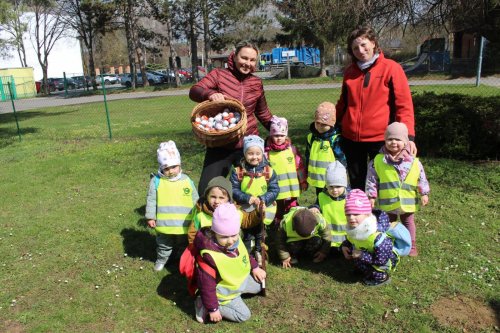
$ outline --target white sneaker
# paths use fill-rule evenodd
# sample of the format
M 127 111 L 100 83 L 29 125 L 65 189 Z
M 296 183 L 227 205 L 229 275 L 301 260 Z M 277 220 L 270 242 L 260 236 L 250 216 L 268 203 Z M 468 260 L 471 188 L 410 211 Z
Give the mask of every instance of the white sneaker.
M 202 303 L 201 296 L 197 296 L 194 303 L 195 307 L 195 314 L 196 320 L 200 323 L 204 323 L 207 313 L 205 308 Z
M 165 263 L 155 263 L 155 264 L 154 268 L 153 268 L 155 272 L 159 272 L 163 270 L 165 266 Z

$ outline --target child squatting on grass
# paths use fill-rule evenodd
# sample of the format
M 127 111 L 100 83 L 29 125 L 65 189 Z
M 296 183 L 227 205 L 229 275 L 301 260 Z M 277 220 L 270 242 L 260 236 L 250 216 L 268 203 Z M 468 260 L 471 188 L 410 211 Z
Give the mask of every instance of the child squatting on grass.
M 390 282 L 389 274 L 394 270 L 399 260 L 393 249 L 393 243 L 390 237 L 384 237 L 385 233 L 389 228 L 389 220 L 386 213 L 381 211 L 372 213 L 371 203 L 365 193 L 358 189 L 353 189 L 346 198 L 345 212 L 347 219 L 347 238 L 342 245 L 342 251 L 346 260 L 352 260 L 356 268 L 364 274 L 363 283 L 369 286 L 375 286 L 384 284 Z
M 372 206 L 387 212 L 391 222 L 396 221 L 399 217 L 404 226 L 410 231 L 412 246 L 409 255 L 417 257 L 415 214 L 418 208 L 418 194 L 423 206 L 428 205 L 430 188 L 422 165 L 419 159 L 412 156 L 410 152 L 408 130 L 405 124 L 398 122 L 394 122 L 388 126 L 385 132 L 385 144 L 380 151 L 369 164 L 366 182 L 366 192 L 370 199 Z
M 268 161 L 277 175 L 279 188 L 279 194 L 276 200 L 277 208 L 273 226 L 277 228 L 282 218 L 291 208 L 298 205 L 297 200 L 302 191 L 306 191 L 308 186 L 307 181 L 307 176 L 303 159 L 298 150 L 291 142 L 291 140 L 288 136 L 288 123 L 286 119 L 275 116 L 271 117 L 270 134 L 266 141 L 265 154 Z
M 199 250 L 202 258 L 202 264 L 197 263 L 196 269 L 199 294 L 195 301 L 195 310 L 197 322 L 204 323 L 207 319 L 213 322 L 220 322 L 223 318 L 236 322 L 242 322 L 250 319 L 251 313 L 241 297 L 243 293 L 256 294 L 262 291 L 262 282 L 266 277 L 266 272 L 259 267 L 255 259 L 249 255 L 245 246 L 240 240 L 240 215 L 234 205 L 230 203 L 225 203 L 218 206 L 214 211 L 211 229 L 203 228 L 197 232 L 193 245 Z
M 331 235 L 330 226 L 324 219 L 320 213 L 312 213 L 308 208 L 298 206 L 291 208 L 289 213 L 284 216 L 277 233 L 277 238 L 278 254 L 284 268 L 288 268 L 298 263 L 298 258 L 303 255 L 307 255 L 313 258 L 314 263 L 322 262 L 329 254 L 331 243 Z
M 213 213 L 216 208 L 221 204 L 229 202 L 232 202 L 232 186 L 229 180 L 222 176 L 218 176 L 211 179 L 208 184 L 204 194 L 197 202 L 193 220 L 188 229 L 188 243 L 192 244 L 198 230 L 202 228 L 209 227 L 212 225 Z
M 332 240 L 331 243 L 331 253 L 334 257 L 342 254 L 340 247 L 342 243 L 346 238 L 346 231 L 347 221 L 344 210 L 346 197 L 349 191 L 347 181 L 347 172 L 345 166 L 338 161 L 333 162 L 328 164 L 326 171 L 326 185 L 322 192 L 318 194 L 316 203 L 309 208 L 313 213 L 317 213 L 321 212 L 322 216 L 325 218 L 326 222 L 330 224 Z
M 154 271 L 161 271 L 171 256 L 174 250 L 180 257 L 181 251 L 185 248 L 187 241 L 186 236 L 189 224 L 192 219 L 192 214 L 193 208 L 198 198 L 198 193 L 191 179 L 186 175 L 182 173 L 181 166 L 181 158 L 174 141 L 162 142 L 157 150 L 157 157 L 159 165 L 159 171 L 151 179 L 147 196 L 147 200 L 145 218 L 146 216 L 148 226 L 155 229 L 156 233 L 157 251 L 157 259 L 154 266 Z
M 241 161 L 240 165 L 233 170 L 230 177 L 233 191 L 233 198 L 236 203 L 241 206 L 243 216 L 243 220 L 241 225 L 243 233 L 243 240 L 247 248 L 250 253 L 252 240 L 254 240 L 255 244 L 253 255 L 257 260 L 260 266 L 262 266 L 261 244 L 262 238 L 262 223 L 269 224 L 274 220 L 276 209 L 275 201 L 279 193 L 279 189 L 277 177 L 275 172 L 264 156 L 264 140 L 258 136 L 254 135 L 244 136 L 243 143 L 243 151 L 244 157 Z
M 316 195 L 323 191 L 325 184 L 325 177 L 327 164 L 337 160 L 346 166 L 345 157 L 340 146 L 340 133 L 339 128 L 335 126 L 336 120 L 336 113 L 335 106 L 329 102 L 322 102 L 316 109 L 314 122 L 310 126 L 310 132 L 307 137 L 306 155 L 307 177 L 307 183 L 316 188 Z

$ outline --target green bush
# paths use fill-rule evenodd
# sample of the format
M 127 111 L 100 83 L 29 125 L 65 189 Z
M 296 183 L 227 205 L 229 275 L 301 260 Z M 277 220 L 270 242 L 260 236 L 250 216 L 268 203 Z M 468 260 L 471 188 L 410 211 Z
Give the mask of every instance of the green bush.
M 463 159 L 497 159 L 500 146 L 500 96 L 490 97 L 481 97 L 456 94 L 438 94 L 426 92 L 413 96 L 416 122 L 416 141 L 420 155 L 458 158 Z

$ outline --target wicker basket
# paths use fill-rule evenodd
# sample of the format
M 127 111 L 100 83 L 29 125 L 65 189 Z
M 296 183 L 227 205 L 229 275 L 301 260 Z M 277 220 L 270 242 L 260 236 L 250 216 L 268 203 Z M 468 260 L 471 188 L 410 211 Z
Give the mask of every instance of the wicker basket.
M 226 99 L 221 101 L 205 101 L 195 106 L 192 112 L 191 117 L 192 130 L 195 136 L 200 143 L 208 147 L 220 147 L 237 141 L 246 133 L 247 119 L 246 111 L 244 107 L 239 101 L 232 99 Z M 224 111 L 227 108 L 240 112 L 241 118 L 239 122 L 234 127 L 224 131 L 219 131 L 209 132 L 199 128 L 195 121 L 196 117 L 206 116 L 208 117 L 212 117 Z

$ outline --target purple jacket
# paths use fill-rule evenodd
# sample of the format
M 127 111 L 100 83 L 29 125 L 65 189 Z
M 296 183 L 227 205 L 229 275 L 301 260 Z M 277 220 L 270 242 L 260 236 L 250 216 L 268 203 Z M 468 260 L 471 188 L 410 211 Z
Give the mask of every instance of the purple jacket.
M 196 266 L 197 280 L 197 284 L 204 307 L 210 312 L 218 311 L 219 305 L 216 293 L 216 289 L 217 283 L 221 281 L 221 278 L 215 262 L 209 253 L 205 253 L 202 257 L 204 262 L 216 271 L 216 276 L 215 278 L 198 266 Z M 205 249 L 224 253 L 230 257 L 235 257 L 239 254 L 237 248 L 233 251 L 228 251 L 216 243 L 209 228 L 202 228 L 197 233 L 194 240 L 194 246 L 200 251 Z M 252 256 L 249 256 L 252 270 L 258 267 L 258 264 Z

